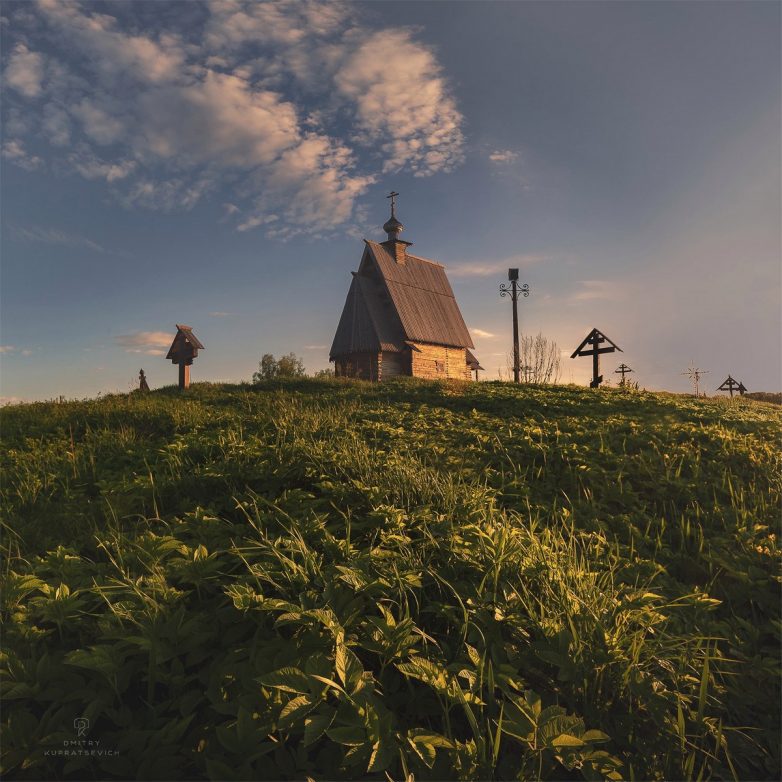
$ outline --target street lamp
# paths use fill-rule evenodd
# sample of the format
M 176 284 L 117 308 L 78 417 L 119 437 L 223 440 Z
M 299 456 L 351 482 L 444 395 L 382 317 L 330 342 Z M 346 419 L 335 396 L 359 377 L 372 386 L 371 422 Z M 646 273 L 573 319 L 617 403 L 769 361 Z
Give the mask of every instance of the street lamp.
M 514 377 L 514 382 L 518 384 L 520 379 L 519 343 L 518 320 L 517 304 L 519 293 L 528 298 L 530 291 L 528 284 L 518 284 L 519 270 L 511 267 L 508 271 L 508 278 L 510 285 L 504 283 L 499 286 L 501 298 L 510 294 L 513 306 L 513 343 L 514 357 L 513 361 Z

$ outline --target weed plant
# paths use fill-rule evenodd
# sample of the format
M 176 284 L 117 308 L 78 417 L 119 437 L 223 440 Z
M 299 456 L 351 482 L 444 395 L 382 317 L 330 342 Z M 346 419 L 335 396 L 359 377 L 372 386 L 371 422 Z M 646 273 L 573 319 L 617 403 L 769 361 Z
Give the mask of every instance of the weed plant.
M 707 400 L 617 390 L 401 381 L 380 385 L 334 380 L 298 380 L 249 386 L 194 385 L 185 396 L 173 388 L 88 401 L 20 405 L 2 410 L 2 486 L 3 776 L 20 779 L 620 779 L 637 780 L 776 779 L 780 778 L 780 408 L 743 399 Z M 78 719 L 90 720 L 85 745 L 74 745 Z

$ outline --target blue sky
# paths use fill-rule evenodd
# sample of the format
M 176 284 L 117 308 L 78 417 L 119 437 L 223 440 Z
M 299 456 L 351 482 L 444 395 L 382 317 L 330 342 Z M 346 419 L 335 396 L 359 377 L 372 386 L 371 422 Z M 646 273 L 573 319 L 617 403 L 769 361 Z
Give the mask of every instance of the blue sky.
M 645 388 L 687 391 L 689 362 L 708 370 L 708 392 L 730 373 L 752 390 L 780 389 L 780 5 L 772 2 L 626 3 L 375 2 L 371 3 L 6 2 L 2 5 L 2 284 L 0 393 L 6 401 L 85 396 L 130 388 L 142 366 L 153 388 L 176 382 L 176 368 L 163 358 L 177 322 L 189 324 L 206 347 L 193 365 L 192 380 L 249 380 L 263 353 L 298 353 L 310 372 L 325 366 L 349 282 L 362 254 L 362 237 L 382 240 L 390 189 L 399 190 L 398 213 L 415 253 L 444 263 L 488 379 L 496 379 L 510 347 L 510 304 L 497 293 L 509 266 L 518 266 L 533 295 L 521 302 L 521 330 L 554 339 L 563 352 L 561 381 L 588 382 L 591 362 L 567 357 L 593 326 L 602 330 L 625 350 L 602 364 L 606 376 L 623 360 Z

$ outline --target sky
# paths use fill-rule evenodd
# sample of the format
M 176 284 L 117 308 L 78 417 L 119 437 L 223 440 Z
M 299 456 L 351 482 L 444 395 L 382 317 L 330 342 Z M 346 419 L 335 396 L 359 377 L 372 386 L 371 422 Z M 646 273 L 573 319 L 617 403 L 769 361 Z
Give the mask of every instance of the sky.
M 164 359 L 178 323 L 187 323 L 205 346 L 192 367 L 192 381 L 249 381 L 263 354 L 297 353 L 310 373 L 324 367 L 364 238 L 382 241 L 392 188 L 411 252 L 444 264 L 488 381 L 505 372 L 511 344 L 511 303 L 498 295 L 510 267 L 518 267 L 532 294 L 519 302 L 521 334 L 543 334 L 562 351 L 561 382 L 589 383 L 591 360 L 568 357 L 596 326 L 624 350 L 601 360 L 606 379 L 624 361 L 642 388 L 689 391 L 688 366 L 709 370 L 703 387 L 710 394 L 730 374 L 752 391 L 781 390 L 780 181 L 780 4 L 775 2 L 278 2 L 2 2 L 2 156 L 0 163 L 0 394 L 4 402 L 87 397 L 134 388 L 142 367 L 152 389 L 177 382 L 177 368 Z

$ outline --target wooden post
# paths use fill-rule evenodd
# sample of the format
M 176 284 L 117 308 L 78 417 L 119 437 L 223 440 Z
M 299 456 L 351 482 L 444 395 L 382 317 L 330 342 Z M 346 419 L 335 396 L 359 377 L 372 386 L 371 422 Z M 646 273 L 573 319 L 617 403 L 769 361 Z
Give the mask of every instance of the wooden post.
M 180 390 L 188 390 L 190 383 L 190 366 L 197 355 L 199 349 L 204 349 L 203 344 L 193 335 L 191 327 L 177 324 L 177 333 L 166 357 L 169 360 L 178 365 L 179 385 Z

